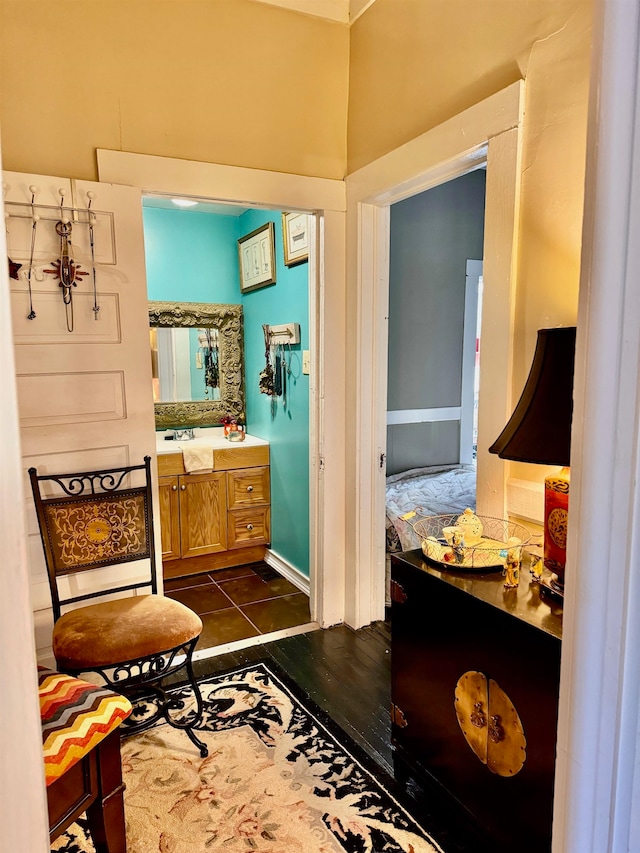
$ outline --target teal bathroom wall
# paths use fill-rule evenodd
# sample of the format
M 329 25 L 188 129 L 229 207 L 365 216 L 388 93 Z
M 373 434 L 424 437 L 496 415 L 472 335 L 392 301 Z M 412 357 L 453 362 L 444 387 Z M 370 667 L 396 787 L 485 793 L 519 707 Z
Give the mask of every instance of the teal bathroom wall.
M 239 237 L 251 232 L 268 221 L 274 221 L 276 269 L 276 283 L 242 294 L 245 335 L 245 364 L 248 431 L 271 442 L 272 550 L 308 576 L 309 572 L 309 376 L 302 373 L 302 350 L 309 349 L 308 262 L 288 268 L 284 263 L 281 212 L 249 210 L 239 218 Z M 259 392 L 258 384 L 259 376 L 265 365 L 265 350 L 262 324 L 276 325 L 295 321 L 300 324 L 301 343 L 292 347 L 286 358 L 291 360 L 291 374 L 288 380 L 286 409 L 282 399 L 275 400 Z
M 208 302 L 224 304 L 240 302 L 236 233 L 238 217 L 209 214 L 177 209 L 172 210 L 143 206 L 146 268 L 149 300 L 156 301 Z
M 190 301 L 243 304 L 247 431 L 270 442 L 272 523 L 271 547 L 274 552 L 305 575 L 309 576 L 309 376 L 302 374 L 302 350 L 309 348 L 308 262 L 288 268 L 284 263 L 281 212 L 251 210 L 238 217 L 144 207 L 143 214 L 149 300 Z M 262 324 L 278 324 L 298 321 L 301 331 L 301 344 L 290 348 L 291 373 L 288 383 L 286 408 L 282 399 L 275 401 L 259 392 L 258 379 L 266 361 Z M 274 222 L 276 269 L 276 283 L 244 294 L 240 294 L 237 240 L 268 221 Z

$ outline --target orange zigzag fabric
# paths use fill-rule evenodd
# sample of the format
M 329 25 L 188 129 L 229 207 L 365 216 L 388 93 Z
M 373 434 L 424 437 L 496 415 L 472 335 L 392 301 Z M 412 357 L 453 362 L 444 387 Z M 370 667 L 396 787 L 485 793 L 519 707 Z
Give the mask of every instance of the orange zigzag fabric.
M 50 785 L 92 749 L 128 717 L 132 709 L 130 702 L 124 697 L 110 690 L 58 672 L 38 667 L 39 692 L 46 785 Z

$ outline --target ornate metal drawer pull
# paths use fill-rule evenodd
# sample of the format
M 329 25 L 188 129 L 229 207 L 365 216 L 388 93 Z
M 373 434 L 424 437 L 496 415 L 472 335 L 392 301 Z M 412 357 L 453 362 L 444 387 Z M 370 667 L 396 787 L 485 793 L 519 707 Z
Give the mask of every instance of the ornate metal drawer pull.
M 487 724 L 486 716 L 484 712 L 482 707 L 482 703 L 478 701 L 474 705 L 474 710 L 470 716 L 470 720 L 473 725 L 478 728 L 484 728 Z
M 488 735 L 491 741 L 496 744 L 504 740 L 505 736 L 505 731 L 501 724 L 501 719 L 499 715 L 492 715 L 490 719 L 491 721 L 488 731 Z

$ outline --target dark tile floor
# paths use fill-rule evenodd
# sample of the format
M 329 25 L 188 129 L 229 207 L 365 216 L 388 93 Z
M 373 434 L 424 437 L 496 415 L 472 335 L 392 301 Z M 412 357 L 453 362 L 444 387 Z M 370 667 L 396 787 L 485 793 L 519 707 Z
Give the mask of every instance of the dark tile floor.
M 310 622 L 309 598 L 264 562 L 245 566 L 218 570 L 165 581 L 164 588 L 166 595 L 183 603 L 199 614 L 203 622 L 203 629 L 196 651 L 293 627 Z

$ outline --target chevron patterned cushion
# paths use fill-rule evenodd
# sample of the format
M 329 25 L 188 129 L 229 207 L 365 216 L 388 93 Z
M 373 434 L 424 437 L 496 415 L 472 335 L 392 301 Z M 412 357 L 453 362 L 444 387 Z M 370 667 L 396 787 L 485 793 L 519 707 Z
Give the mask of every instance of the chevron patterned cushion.
M 50 785 L 89 752 L 124 720 L 131 712 L 131 705 L 126 698 L 110 690 L 46 668 L 38 667 L 39 694 L 42 730 L 46 785 Z

